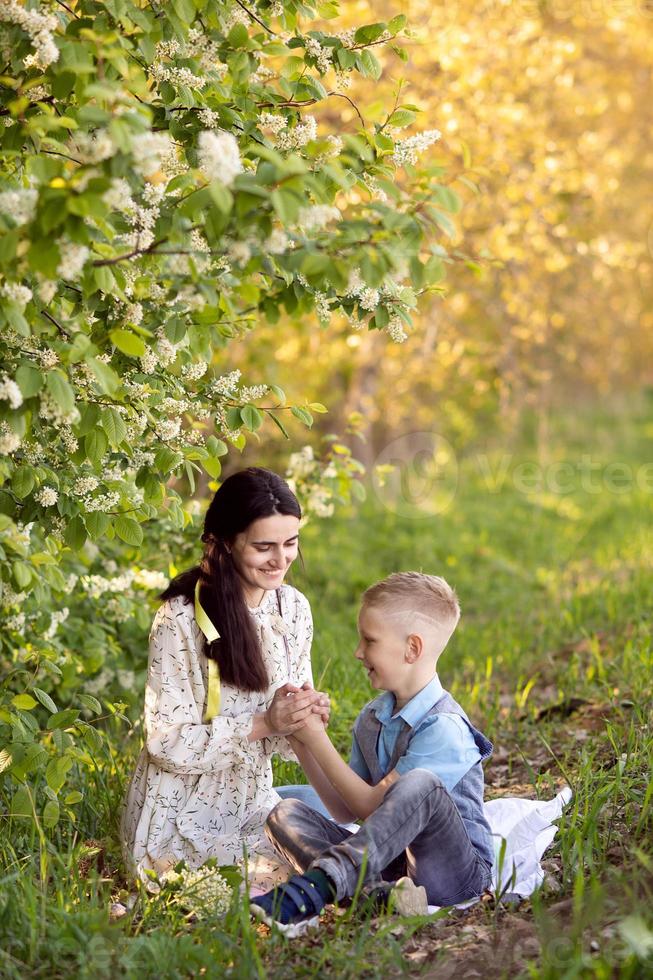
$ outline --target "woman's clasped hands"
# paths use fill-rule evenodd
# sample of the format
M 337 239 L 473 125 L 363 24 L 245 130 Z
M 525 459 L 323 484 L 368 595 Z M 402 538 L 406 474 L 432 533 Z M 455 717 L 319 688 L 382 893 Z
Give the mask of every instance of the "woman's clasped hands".
M 328 695 L 312 688 L 307 681 L 300 688 L 288 683 L 276 690 L 272 701 L 266 712 L 266 719 L 271 730 L 280 735 L 291 735 L 297 733 L 308 724 L 317 724 L 322 728 L 328 723 L 330 711 L 330 701 Z

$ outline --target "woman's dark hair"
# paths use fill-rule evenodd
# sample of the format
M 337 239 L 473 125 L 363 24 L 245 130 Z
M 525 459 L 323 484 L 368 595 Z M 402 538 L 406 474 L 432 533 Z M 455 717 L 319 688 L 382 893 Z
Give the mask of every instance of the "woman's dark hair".
M 201 605 L 220 634 L 219 639 L 207 644 L 206 655 L 217 661 L 221 680 L 244 691 L 264 691 L 269 687 L 269 681 L 253 619 L 249 612 L 238 574 L 227 546 L 254 521 L 277 514 L 301 517 L 301 509 L 297 499 L 285 481 L 272 471 L 257 467 L 249 467 L 228 477 L 217 491 L 206 513 L 202 540 L 205 544 L 203 557 L 200 564 L 176 576 L 158 597 L 163 601 L 181 594 L 193 602 L 196 583 L 199 578 Z

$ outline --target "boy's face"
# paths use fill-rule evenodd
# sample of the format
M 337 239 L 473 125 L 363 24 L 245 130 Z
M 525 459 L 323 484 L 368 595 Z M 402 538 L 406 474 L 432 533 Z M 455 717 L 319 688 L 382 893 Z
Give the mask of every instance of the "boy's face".
M 361 609 L 358 619 L 359 642 L 354 654 L 367 670 L 370 683 L 373 688 L 394 691 L 405 667 L 406 636 L 399 629 L 397 622 L 384 616 L 382 607 L 369 607 L 364 605 Z

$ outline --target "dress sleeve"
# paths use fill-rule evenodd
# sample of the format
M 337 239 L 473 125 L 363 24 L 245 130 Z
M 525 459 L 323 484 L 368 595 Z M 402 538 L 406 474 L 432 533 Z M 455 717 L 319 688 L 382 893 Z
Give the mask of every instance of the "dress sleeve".
M 291 681 L 300 688 L 306 681 L 313 686 L 313 677 L 311 661 L 311 648 L 313 636 L 313 624 L 311 608 L 307 598 L 300 591 L 294 590 L 289 603 L 292 611 L 292 620 L 290 633 L 288 640 L 291 647 L 292 665 Z M 287 740 L 284 736 L 272 736 L 265 739 L 267 754 L 275 754 L 280 756 L 283 760 L 298 763 L 298 759 Z
M 197 678 L 199 669 L 196 639 L 192 629 L 192 619 L 184 608 L 168 601 L 161 606 L 155 617 L 150 634 L 148 668 L 144 718 L 147 750 L 151 758 L 160 768 L 171 772 L 195 774 L 225 770 L 242 764 L 255 762 L 255 744 L 247 741 L 253 722 L 253 713 L 241 714 L 233 717 L 218 715 L 209 723 L 203 724 L 201 720 L 203 705 L 197 703 L 193 687 L 193 677 Z

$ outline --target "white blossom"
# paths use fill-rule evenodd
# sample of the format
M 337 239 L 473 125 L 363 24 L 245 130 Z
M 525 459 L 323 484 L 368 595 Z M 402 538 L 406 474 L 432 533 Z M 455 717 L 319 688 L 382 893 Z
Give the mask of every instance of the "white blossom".
M 299 149 L 317 138 L 317 123 L 315 117 L 311 115 L 306 115 L 302 121 L 296 124 L 293 128 L 287 127 L 279 132 L 276 136 L 275 144 L 278 149 L 288 151 Z
M 219 131 L 204 130 L 199 133 L 198 140 L 198 156 L 199 168 L 209 180 L 219 179 L 226 187 L 232 184 L 237 175 L 243 171 L 243 165 L 241 160 L 237 139 L 230 133 Z
M 274 228 L 264 243 L 263 247 L 265 252 L 275 255 L 284 253 L 288 250 L 290 242 L 288 236 L 284 230 L 279 228 Z
M 224 915 L 229 909 L 231 902 L 232 892 L 230 887 L 217 868 L 203 868 L 195 870 L 184 869 L 180 872 L 170 870 L 164 873 L 161 878 L 162 882 L 177 885 L 178 889 L 174 894 L 174 901 L 182 907 L 190 911 L 198 918 L 211 918 L 216 915 Z
M 89 475 L 90 476 L 79 477 L 75 482 L 72 488 L 72 493 L 76 496 L 82 497 L 96 489 L 99 484 L 99 480 L 95 476 Z
M 182 369 L 182 377 L 191 382 L 196 381 L 203 377 L 208 369 L 208 365 L 204 362 L 197 362 L 184 365 Z
M 94 678 L 86 683 L 85 687 L 85 691 L 93 695 L 102 694 L 112 681 L 114 676 L 114 672 L 107 668 L 103 668 L 101 672 Z
M 37 290 L 39 297 L 44 304 L 49 304 L 55 295 L 57 290 L 57 281 L 44 279 L 38 285 Z
M 258 385 L 242 388 L 239 394 L 240 398 L 245 402 L 251 402 L 259 399 L 265 395 L 268 390 L 268 385 L 262 384 L 263 385 Z
M 148 590 L 155 590 L 162 591 L 168 585 L 169 579 L 164 573 L 155 570 L 143 569 L 134 569 L 134 575 L 133 582 L 137 585 Z
M 106 128 L 101 128 L 92 133 L 78 132 L 71 138 L 68 144 L 70 153 L 82 163 L 87 164 L 99 163 L 113 156 L 117 149 L 110 134 Z
M 395 315 L 395 316 L 390 317 L 388 324 L 386 326 L 386 330 L 395 343 L 403 343 L 407 338 L 407 334 L 404 328 L 403 322 L 399 316 Z
M 59 248 L 60 256 L 60 260 L 57 270 L 57 274 L 63 279 L 74 279 L 79 276 L 89 255 L 89 250 L 86 246 L 67 240 L 62 239 L 57 243 Z
M 305 49 L 309 55 L 315 59 L 319 70 L 321 74 L 325 73 L 332 67 L 332 52 L 327 48 L 323 47 L 317 39 L 309 36 L 305 40 Z
M 59 357 L 56 351 L 49 348 L 45 348 L 39 352 L 37 356 L 42 367 L 47 369 L 56 366 L 59 362 Z
M 132 690 L 135 685 L 135 674 L 133 670 L 123 669 L 117 669 L 116 676 L 120 687 L 126 690 Z
M 50 625 L 48 627 L 43 633 L 43 638 L 48 640 L 53 638 L 58 628 L 67 618 L 69 614 L 69 609 L 65 607 L 60 610 L 56 610 L 51 613 Z
M 198 113 L 198 117 L 203 125 L 207 129 L 219 129 L 220 117 L 218 112 L 210 108 L 204 107 Z
M 318 465 L 314 458 L 313 449 L 309 444 L 297 452 L 291 454 L 289 460 L 288 467 L 285 475 L 296 480 L 304 478 L 312 473 Z
M 240 380 L 241 374 L 241 370 L 237 369 L 227 374 L 220 376 L 213 381 L 209 388 L 209 394 L 213 396 L 219 395 L 228 396 L 234 393 Z
M 0 424 L 0 455 L 8 455 L 16 451 L 21 445 L 21 436 L 11 430 L 7 422 L 3 420 Z
M 8 401 L 11 409 L 19 409 L 23 402 L 23 397 L 19 387 L 15 381 L 4 374 L 0 382 L 0 400 L 4 400 Z
M 431 130 L 427 130 L 419 134 L 395 142 L 395 147 L 392 159 L 397 166 L 402 166 L 415 163 L 418 155 L 434 143 L 441 138 L 441 132 L 436 129 Z
M 130 185 L 124 178 L 113 178 L 109 189 L 102 194 L 102 199 L 107 206 L 112 210 L 116 210 L 125 211 L 135 206 L 132 197 L 132 193 Z
M 359 304 L 361 308 L 369 311 L 373 310 L 377 307 L 380 298 L 378 290 L 370 287 L 366 287 L 359 292 L 358 297 Z
M 30 38 L 35 53 L 26 57 L 23 62 L 26 68 L 35 67 L 44 69 L 50 64 L 57 61 L 59 57 L 59 51 L 54 40 L 53 33 L 59 24 L 57 19 L 52 13 L 43 13 L 39 10 L 29 9 L 14 0 L 0 0 L 0 21 L 12 23 L 19 26 Z
M 338 220 L 342 217 L 340 210 L 336 207 L 328 205 L 318 204 L 300 208 L 297 220 L 298 226 L 305 232 L 313 232 L 321 230 L 328 225 L 331 221 Z
M 19 632 L 24 628 L 26 619 L 24 611 L 6 619 L 5 623 L 7 630 Z
M 9 300 L 17 305 L 20 309 L 24 309 L 26 305 L 32 298 L 32 292 L 28 287 L 16 282 L 7 282 L 2 285 L 0 292 Z
M 109 512 L 115 509 L 120 500 L 120 494 L 116 491 L 112 491 L 93 498 L 86 497 L 82 499 L 82 503 L 86 511 L 91 512 Z
M 57 503 L 59 496 L 58 491 L 44 484 L 34 495 L 35 500 L 43 506 L 46 507 L 52 506 Z
M 158 359 L 154 350 L 150 347 L 146 345 L 144 354 L 139 358 L 142 372 L 145 374 L 153 374 L 158 365 Z
M 38 191 L 34 189 L 18 189 L 14 190 L 6 190 L 0 194 L 0 212 L 12 218 L 16 225 L 21 225 L 31 221 L 34 215 L 38 198 Z
M 168 419 L 159 421 L 157 428 L 157 436 L 163 441 L 169 441 L 175 438 L 179 435 L 181 428 L 181 423 L 180 419 Z
M 132 138 L 132 149 L 133 159 L 132 164 L 138 173 L 147 178 L 161 170 L 167 175 L 172 175 L 178 172 L 179 162 L 176 148 L 168 132 L 145 132 L 136 134 Z

